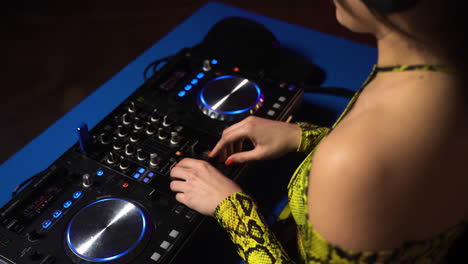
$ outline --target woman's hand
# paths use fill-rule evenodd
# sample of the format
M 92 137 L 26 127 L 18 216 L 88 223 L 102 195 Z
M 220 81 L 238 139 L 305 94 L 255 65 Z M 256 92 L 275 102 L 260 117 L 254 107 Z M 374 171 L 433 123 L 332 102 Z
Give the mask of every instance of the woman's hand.
M 224 130 L 221 138 L 213 149 L 209 154 L 210 157 L 218 156 L 220 160 L 225 160 L 226 165 L 230 165 L 234 163 L 241 163 L 253 160 L 261 160 L 277 158 L 289 152 L 296 150 L 300 142 L 301 133 L 300 128 L 297 124 L 291 124 L 284 122 L 270 120 L 254 116 L 250 116 L 240 122 L 233 125 Z M 253 150 L 241 152 L 244 139 L 249 139 L 254 146 Z
M 171 177 L 176 179 L 171 182 L 170 187 L 176 193 L 176 200 L 190 208 L 197 211 L 202 214 L 206 215 L 213 216 L 215 210 L 219 203 L 233 193 L 241 191 L 240 187 L 234 182 L 222 174 L 208 162 L 200 160 L 185 158 L 180 161 L 177 165 L 173 167 L 170 173 Z

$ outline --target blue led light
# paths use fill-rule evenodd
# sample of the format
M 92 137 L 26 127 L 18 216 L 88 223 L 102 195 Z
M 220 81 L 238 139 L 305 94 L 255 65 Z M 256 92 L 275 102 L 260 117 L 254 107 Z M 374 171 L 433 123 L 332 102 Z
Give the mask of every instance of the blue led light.
M 56 218 L 60 217 L 62 215 L 62 211 L 61 210 L 57 210 L 53 213 L 53 217 Z
M 81 197 L 82 193 L 81 191 L 77 191 L 73 194 L 73 198 L 75 199 L 79 199 L 77 198 Z
M 189 84 L 185 86 L 184 89 L 186 91 L 188 91 L 192 89 L 193 87 L 193 86 Z
M 215 65 L 218 64 L 218 60 L 214 59 L 212 61 L 211 59 L 211 64 Z
M 138 171 L 138 173 L 142 174 L 147 170 L 144 168 L 139 168 Z
M 102 170 L 98 170 L 96 173 L 97 176 L 101 176 L 104 175 L 104 171 Z
M 200 79 L 204 77 L 206 75 L 203 73 L 198 73 L 197 76 L 198 79 Z
M 72 205 L 72 201 L 69 200 L 67 201 L 63 204 L 63 206 L 65 209 L 70 207 Z
M 67 238 L 67 243 L 69 247 L 73 252 L 75 254 L 83 259 L 90 261 L 99 262 L 111 261 L 119 258 L 134 250 L 137 245 L 139 245 L 146 231 L 147 225 L 146 218 L 142 210 L 137 206 L 135 206 L 139 213 L 141 217 L 142 221 L 142 225 L 141 232 L 139 237 L 133 245 L 123 252 L 119 254 L 113 256 L 102 258 L 90 258 L 78 252 L 75 246 L 71 243 L 70 232 L 71 228 L 76 216 L 80 214 L 80 212 L 84 210 L 88 207 L 96 203 L 102 202 L 110 200 L 120 200 L 124 201 L 126 200 L 115 198 L 109 198 L 100 200 L 94 202 L 81 209 L 70 222 L 68 226 L 66 234 Z
M 146 175 L 150 178 L 152 178 L 154 176 L 154 172 L 150 172 Z
M 43 222 L 42 225 L 43 228 L 48 228 L 52 223 L 52 221 L 51 220 L 47 220 Z
M 180 91 L 178 94 L 179 97 L 181 97 L 185 96 L 186 92 L 184 91 Z
M 142 175 L 139 173 L 135 173 L 133 176 L 133 178 L 138 179 L 140 179 L 138 178 Z
M 213 109 L 211 107 L 206 101 L 203 95 L 205 87 L 199 94 L 199 98 L 203 105 L 207 107 L 209 109 L 218 113 L 220 113 L 232 115 L 240 114 L 250 110 L 254 106 L 260 101 L 261 97 L 261 93 L 260 89 L 257 84 L 252 82 L 257 92 L 257 98 L 255 102 L 252 106 L 243 109 L 232 111 L 221 111 Z M 209 81 L 212 82 L 223 79 L 230 78 L 239 78 L 234 76 L 224 75 L 226 76 L 221 76 L 212 80 L 213 81 Z
M 199 80 L 197 79 L 193 79 L 191 82 L 191 84 L 196 85 L 197 84 Z
M 145 177 L 143 180 L 144 183 L 148 183 L 150 179 L 151 178 Z

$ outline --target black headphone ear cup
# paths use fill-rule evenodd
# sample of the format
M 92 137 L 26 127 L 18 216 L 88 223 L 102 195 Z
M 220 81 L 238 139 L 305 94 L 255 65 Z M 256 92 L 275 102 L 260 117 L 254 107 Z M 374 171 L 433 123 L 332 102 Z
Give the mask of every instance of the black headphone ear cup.
M 368 7 L 376 10 L 380 13 L 386 14 L 391 13 L 403 11 L 408 9 L 412 7 L 416 4 L 418 0 L 363 0 L 363 1 Z
M 227 64 L 236 65 L 240 67 L 252 69 L 260 69 L 270 65 L 275 57 L 279 44 L 275 36 L 263 25 L 252 20 L 240 17 L 228 17 L 215 24 L 206 35 L 200 47 L 205 55 L 221 60 Z

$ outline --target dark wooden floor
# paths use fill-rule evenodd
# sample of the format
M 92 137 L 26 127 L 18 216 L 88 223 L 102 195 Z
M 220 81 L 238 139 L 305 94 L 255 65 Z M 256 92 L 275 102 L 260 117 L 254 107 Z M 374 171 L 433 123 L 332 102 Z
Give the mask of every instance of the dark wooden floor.
M 90 1 L 76 1 L 73 5 L 66 1 L 21 1 L 10 6 L 3 7 L 5 31 L 2 35 L 2 49 L 3 58 L 0 114 L 0 164 L 47 128 L 141 53 L 161 38 L 208 1 L 204 0 L 173 0 L 169 1 L 151 0 L 136 1 L 108 0 Z M 335 21 L 333 1 L 321 0 L 292 0 L 275 2 L 270 0 L 225 0 L 221 2 L 312 29 L 332 34 L 367 44 L 374 45 L 371 37 L 350 33 Z

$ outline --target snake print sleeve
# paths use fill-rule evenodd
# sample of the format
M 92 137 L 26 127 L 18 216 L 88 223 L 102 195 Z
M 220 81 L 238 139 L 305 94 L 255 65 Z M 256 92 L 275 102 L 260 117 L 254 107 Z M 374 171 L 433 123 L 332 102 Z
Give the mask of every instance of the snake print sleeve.
M 280 264 L 293 263 L 286 254 L 282 246 L 268 227 L 260 213 L 258 212 L 256 202 L 248 195 L 241 192 L 237 192 L 228 197 L 219 204 L 215 210 L 214 217 L 218 222 L 228 233 L 231 239 L 237 248 L 237 252 L 242 259 L 248 264 Z
M 311 124 L 309 123 L 300 122 L 296 124 L 298 124 L 301 130 L 301 139 L 297 152 L 308 152 L 312 151 L 315 146 L 320 142 L 320 140 L 328 134 L 330 130 L 330 128 Z

